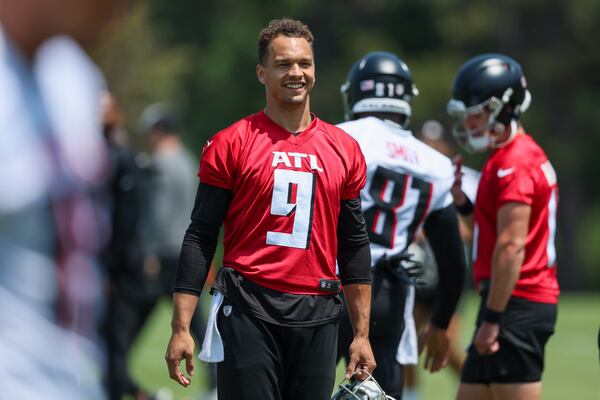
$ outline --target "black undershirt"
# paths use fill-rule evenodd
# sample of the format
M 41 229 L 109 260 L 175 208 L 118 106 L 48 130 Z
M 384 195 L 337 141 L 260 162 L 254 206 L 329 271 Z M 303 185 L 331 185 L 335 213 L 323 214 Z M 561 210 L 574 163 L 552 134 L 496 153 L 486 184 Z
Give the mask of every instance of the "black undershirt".
M 283 326 L 311 326 L 323 324 L 338 318 L 341 311 L 342 304 L 338 293 L 325 293 L 317 295 L 299 295 L 271 290 L 252 282 L 233 269 L 226 266 L 219 271 L 213 288 L 224 294 L 229 301 L 245 309 L 259 319 Z M 201 183 L 198 189 L 191 223 L 184 238 L 174 291 L 196 295 L 201 294 L 216 248 L 220 227 L 223 222 L 232 197 L 232 191 Z M 368 238 L 359 198 L 342 201 L 338 223 L 338 262 L 342 284 L 370 284 L 370 252 Z
M 176 280 L 173 292 L 187 293 L 199 296 L 206 281 L 218 241 L 218 235 L 232 196 L 232 192 L 228 190 L 209 185 L 199 184 L 190 223 L 183 240 Z
M 443 209 L 432 212 L 425 221 L 424 228 L 426 236 L 432 248 L 438 267 L 439 280 L 437 301 L 434 307 L 433 314 L 431 319 L 433 324 L 440 328 L 446 329 L 454 312 L 463 289 L 466 269 L 466 263 L 463 243 L 460 235 L 458 222 L 455 207 L 451 205 Z
M 309 295 L 301 295 L 282 292 L 263 287 L 247 279 L 234 269 L 224 266 L 218 272 L 212 289 L 221 292 L 232 304 L 241 307 L 254 316 L 259 319 L 276 325 L 294 327 L 304 327 L 321 325 L 338 319 L 342 309 L 342 301 L 339 294 Z

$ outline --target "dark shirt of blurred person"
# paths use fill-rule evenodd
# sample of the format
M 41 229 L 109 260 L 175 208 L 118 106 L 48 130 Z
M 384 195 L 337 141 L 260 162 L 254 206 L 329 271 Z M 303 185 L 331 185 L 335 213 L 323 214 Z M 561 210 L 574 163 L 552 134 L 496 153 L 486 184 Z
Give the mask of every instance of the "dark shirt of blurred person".
M 135 400 L 149 398 L 149 394 L 142 389 L 129 374 L 128 361 L 128 353 L 147 315 L 145 301 L 148 297 L 146 281 L 143 266 L 144 256 L 142 242 L 142 220 L 145 214 L 145 185 L 148 180 L 147 172 L 137 160 L 135 151 L 127 145 L 127 133 L 125 129 L 125 119 L 115 96 L 106 91 L 101 98 L 101 111 L 103 132 L 110 154 L 110 174 L 107 182 L 110 212 L 112 225 L 112 234 L 108 245 L 103 255 L 104 264 L 107 272 L 108 302 L 104 331 L 108 356 L 106 383 L 110 400 L 121 400 L 124 395 L 131 395 Z
M 189 225 L 197 188 L 192 182 L 197 182 L 198 160 L 184 145 L 181 135 L 179 122 L 174 113 L 166 104 L 156 103 L 146 108 L 140 117 L 140 130 L 146 137 L 151 153 L 150 172 L 151 176 L 145 196 L 149 203 L 144 230 L 145 260 L 144 269 L 149 297 L 140 311 L 147 314 L 151 312 L 154 305 L 159 299 L 166 297 L 171 301 L 181 247 L 186 230 Z M 200 344 L 204 338 L 206 326 L 200 307 L 196 307 L 189 329 Z M 213 392 L 208 397 L 214 394 L 216 383 L 216 364 L 209 364 L 208 392 Z
M 190 182 L 195 182 L 197 178 L 198 159 L 184 146 L 179 130 L 179 124 L 173 113 L 165 104 L 157 103 L 146 108 L 140 118 L 140 127 L 147 139 L 151 151 L 152 167 L 154 174 L 148 195 L 150 203 L 146 245 L 147 258 L 146 267 L 149 273 L 156 272 L 158 280 L 162 282 L 162 291 L 171 295 L 181 246 L 189 220 L 189 216 L 194 204 L 196 189 Z
M 102 75 L 80 46 L 90 47 L 99 39 L 104 27 L 119 12 L 121 0 L 0 0 L 0 174 L 0 320 L 0 385 L 2 398 L 19 399 L 101 399 L 105 397 L 100 385 L 100 373 L 103 361 L 98 343 L 98 324 L 102 309 L 102 289 L 97 255 L 110 229 L 106 210 L 98 200 L 97 194 L 106 173 L 106 151 L 100 134 L 98 116 L 98 92 L 104 85 Z
M 110 194 L 110 204 L 112 228 L 112 235 L 105 255 L 108 277 L 111 282 L 111 286 L 118 285 L 122 287 L 111 287 L 111 290 L 119 290 L 131 295 L 131 291 L 139 290 L 139 274 L 142 269 L 143 259 L 141 228 L 140 224 L 145 206 L 143 198 L 145 176 L 142 167 L 138 164 L 134 150 L 127 146 L 127 133 L 124 128 L 124 117 L 113 94 L 106 92 L 101 96 L 102 118 L 102 127 L 110 157 L 110 172 L 107 184 Z

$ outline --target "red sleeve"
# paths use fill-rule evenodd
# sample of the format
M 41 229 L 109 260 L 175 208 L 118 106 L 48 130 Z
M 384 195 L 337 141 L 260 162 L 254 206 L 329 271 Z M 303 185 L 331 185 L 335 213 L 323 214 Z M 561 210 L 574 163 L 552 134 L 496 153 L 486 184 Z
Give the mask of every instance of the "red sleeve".
M 515 166 L 513 172 L 507 174 L 510 168 L 499 168 L 496 172 L 495 181 L 496 179 L 496 199 L 498 207 L 509 202 L 516 202 L 531 205 L 533 202 L 533 198 L 535 191 L 535 183 L 536 181 L 535 170 L 526 166 Z
M 201 182 L 207 184 L 230 190 L 233 189 L 235 179 L 237 171 L 236 164 L 237 157 L 240 147 L 233 138 L 235 131 L 226 130 L 218 133 L 209 140 L 203 148 L 198 175 Z
M 366 163 L 362 152 L 357 142 L 346 134 L 348 138 L 347 146 L 348 150 L 348 175 L 342 192 L 341 199 L 344 200 L 348 200 L 353 199 L 359 196 L 361 189 L 365 186 L 366 178 Z

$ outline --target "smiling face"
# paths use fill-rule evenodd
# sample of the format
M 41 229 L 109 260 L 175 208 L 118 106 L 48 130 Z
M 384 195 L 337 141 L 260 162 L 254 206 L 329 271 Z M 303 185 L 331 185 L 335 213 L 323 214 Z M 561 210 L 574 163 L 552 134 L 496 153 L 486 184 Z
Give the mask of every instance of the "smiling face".
M 257 66 L 257 75 L 260 82 L 266 87 L 267 97 L 267 104 L 275 103 L 284 108 L 296 108 L 305 104 L 315 83 L 315 71 L 312 47 L 306 39 L 299 37 L 290 37 L 283 35 L 279 35 L 270 42 L 267 55 L 264 62 Z

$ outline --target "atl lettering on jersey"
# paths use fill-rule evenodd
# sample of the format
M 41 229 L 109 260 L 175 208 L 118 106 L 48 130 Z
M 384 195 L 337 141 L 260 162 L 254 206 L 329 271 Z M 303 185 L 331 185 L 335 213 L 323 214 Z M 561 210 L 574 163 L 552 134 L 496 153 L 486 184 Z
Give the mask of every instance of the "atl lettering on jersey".
M 336 279 L 335 269 L 337 250 L 337 222 L 341 201 L 358 197 L 366 179 L 366 168 L 364 158 L 356 141 L 341 130 L 313 116 L 310 126 L 298 135 L 291 134 L 275 123 L 262 111 L 239 121 L 215 135 L 210 146 L 204 146 L 199 172 L 200 182 L 231 190 L 232 198 L 224 223 L 224 265 L 235 269 L 246 278 L 262 286 L 279 291 L 298 294 L 325 294 L 318 287 L 320 279 Z

